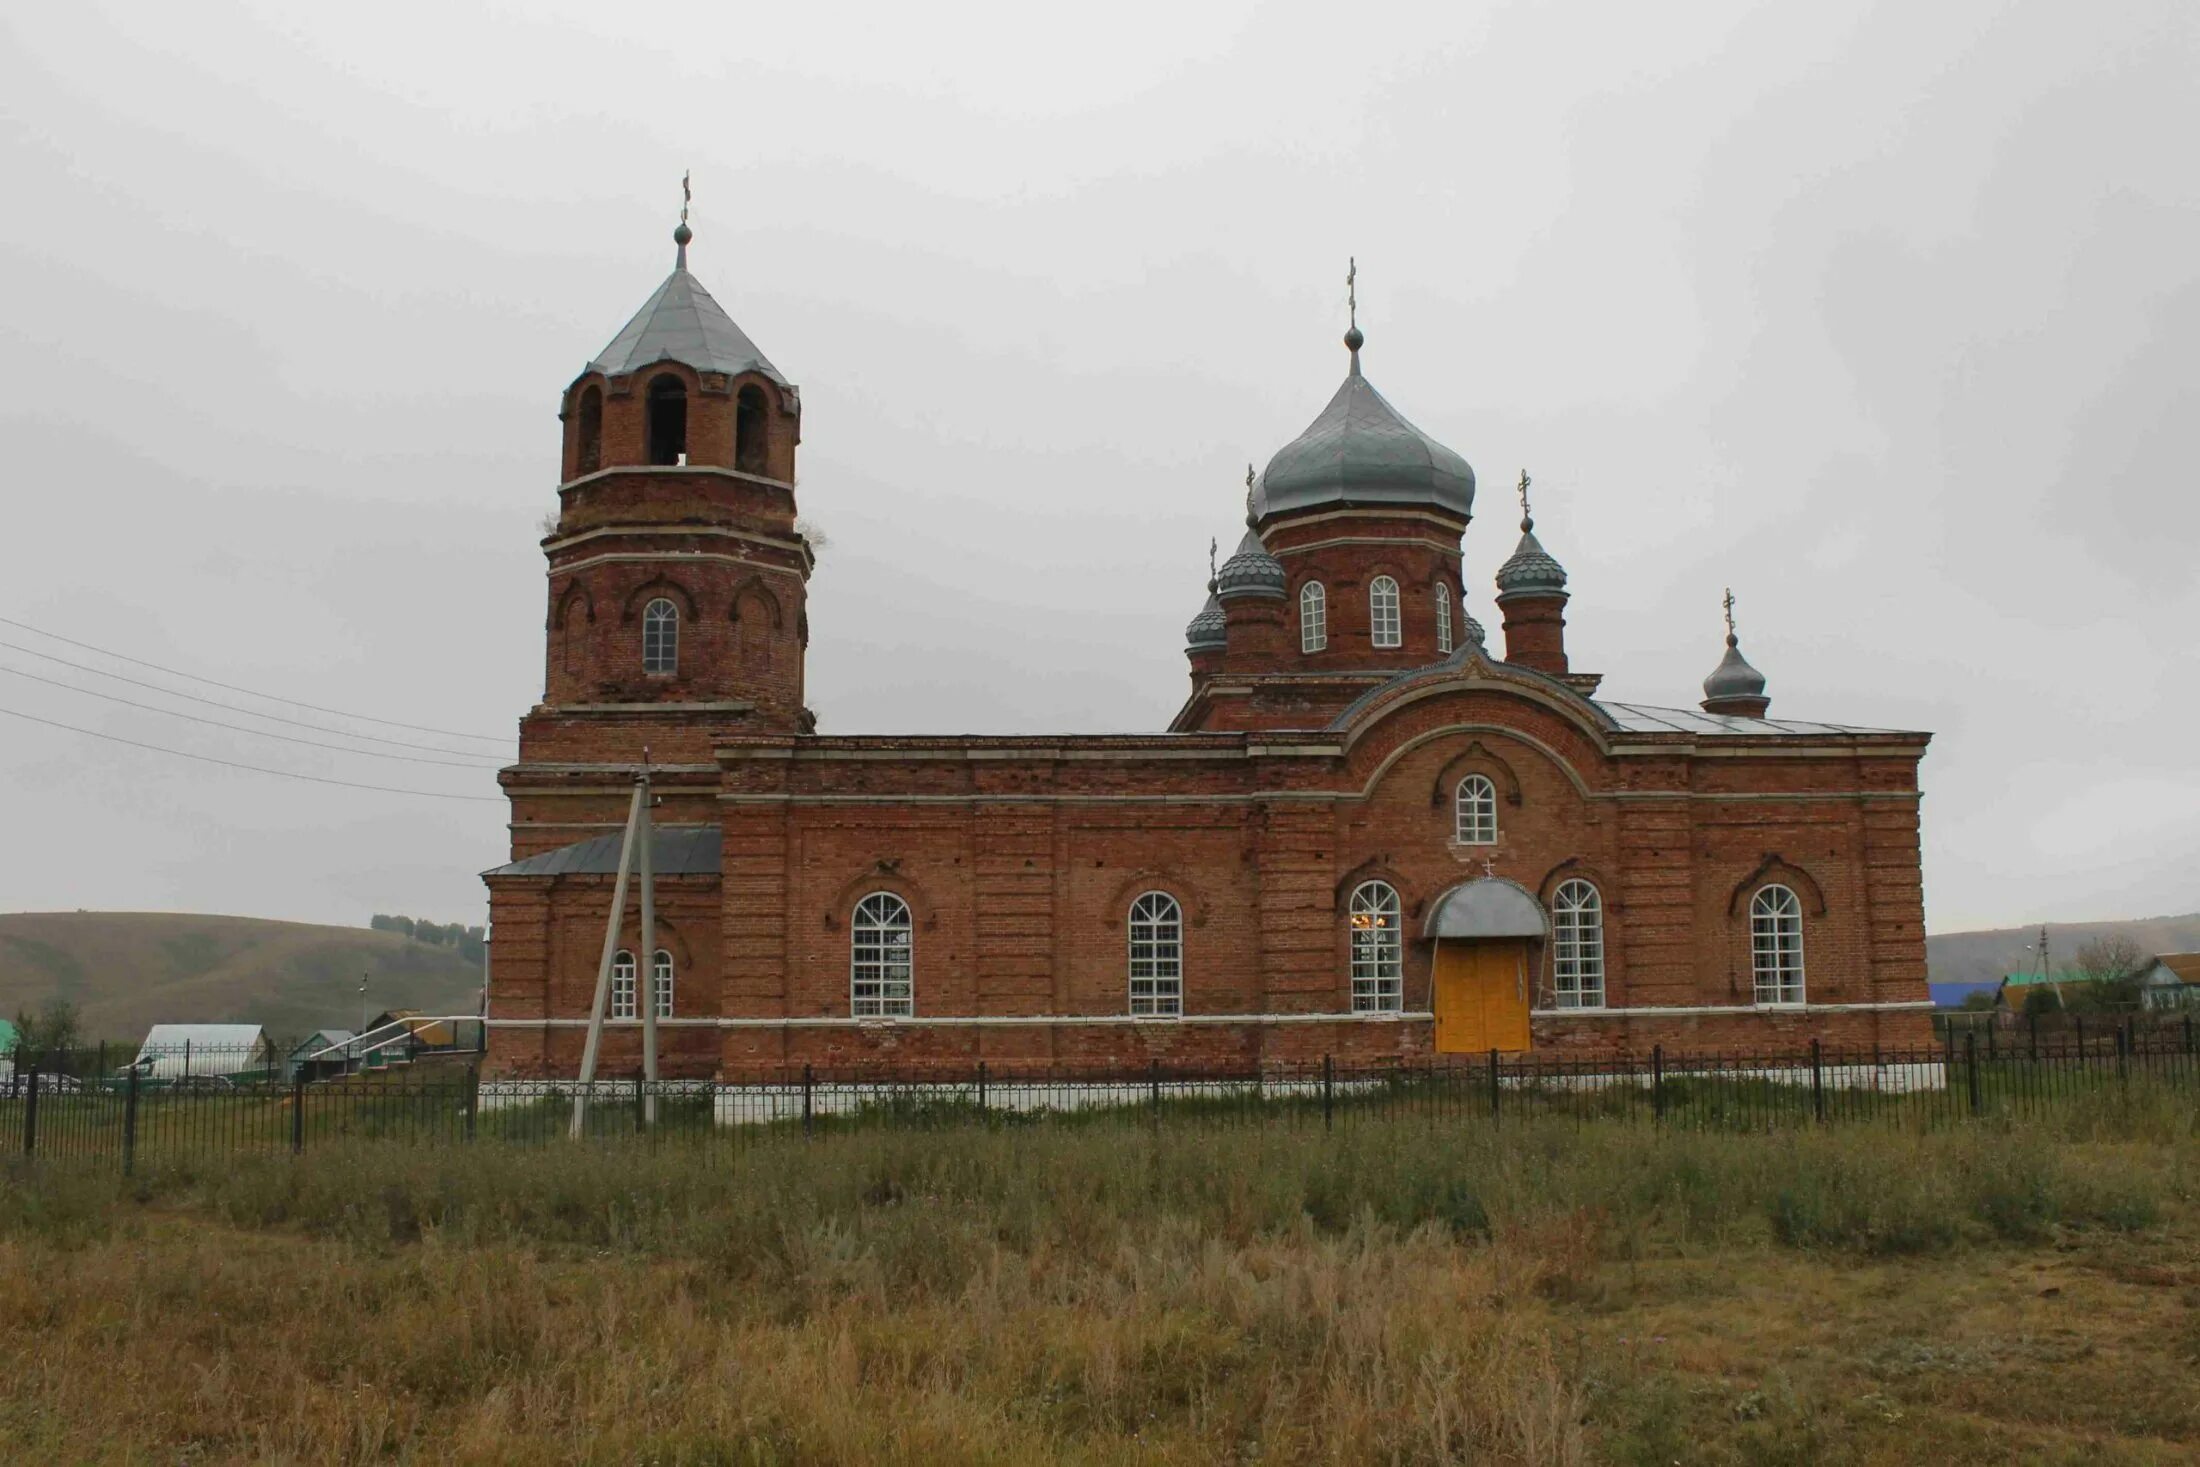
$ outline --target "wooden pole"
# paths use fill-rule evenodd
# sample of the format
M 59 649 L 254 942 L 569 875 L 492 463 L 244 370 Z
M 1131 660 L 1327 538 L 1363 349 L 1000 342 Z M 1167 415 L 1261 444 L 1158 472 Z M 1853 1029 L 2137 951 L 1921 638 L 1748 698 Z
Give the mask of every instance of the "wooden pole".
M 634 851 L 635 839 L 644 797 L 644 784 L 637 779 L 625 830 L 595 988 L 582 1061 L 569 1130 L 570 1139 L 578 1140 L 583 1133 L 587 1092 L 594 1079 L 608 997 Z
M 643 1072 L 645 1091 L 643 1112 L 645 1128 L 654 1132 L 658 1117 L 658 1006 L 656 962 L 657 942 L 655 919 L 651 789 L 647 748 L 637 793 L 638 831 L 636 841 L 640 883 L 641 954 L 648 974 L 642 1011 Z

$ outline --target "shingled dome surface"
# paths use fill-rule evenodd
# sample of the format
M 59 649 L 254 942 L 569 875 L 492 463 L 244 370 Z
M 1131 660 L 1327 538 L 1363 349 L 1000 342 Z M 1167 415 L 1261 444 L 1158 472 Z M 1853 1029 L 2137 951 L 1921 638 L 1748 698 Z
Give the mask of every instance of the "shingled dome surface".
M 676 362 L 700 372 L 758 372 L 782 387 L 790 385 L 685 266 L 676 269 L 586 370 L 613 377 L 631 374 L 662 362 Z
M 1256 531 L 1249 529 L 1231 557 L 1223 563 L 1217 575 L 1218 592 L 1224 598 L 1245 595 L 1282 596 L 1286 591 L 1288 577 L 1284 567 L 1266 548 Z
M 1426 435 L 1402 417 L 1360 373 L 1355 365 L 1326 408 L 1306 430 L 1271 459 L 1262 477 L 1258 506 L 1260 517 L 1325 506 L 1346 505 L 1432 505 L 1464 518 L 1471 516 L 1475 485 L 1473 470 L 1461 456 Z

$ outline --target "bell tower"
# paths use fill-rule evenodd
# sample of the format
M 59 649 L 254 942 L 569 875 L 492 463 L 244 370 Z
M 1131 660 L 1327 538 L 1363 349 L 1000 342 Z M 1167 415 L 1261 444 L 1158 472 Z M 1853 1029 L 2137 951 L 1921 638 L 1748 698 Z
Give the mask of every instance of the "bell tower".
M 708 760 L 713 732 L 807 733 L 813 722 L 804 705 L 805 599 L 814 556 L 796 525 L 795 478 L 801 407 L 799 393 L 689 270 L 690 229 L 684 180 L 674 271 L 562 394 L 562 469 L 555 523 L 541 544 L 548 561 L 547 655 L 544 700 L 528 723 L 586 724 L 592 759 L 639 759 L 646 744 L 654 757 Z

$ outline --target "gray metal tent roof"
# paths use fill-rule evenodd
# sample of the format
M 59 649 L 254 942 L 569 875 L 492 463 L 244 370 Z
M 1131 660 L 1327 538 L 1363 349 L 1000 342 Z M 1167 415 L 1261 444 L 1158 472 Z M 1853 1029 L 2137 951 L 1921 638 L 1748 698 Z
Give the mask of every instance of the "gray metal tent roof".
M 1423 931 L 1426 938 L 1541 938 L 1547 934 L 1547 921 L 1538 900 L 1523 887 L 1505 878 L 1485 877 L 1454 885 L 1432 904 Z
M 785 388 L 789 383 L 684 265 L 678 267 L 587 368 L 613 377 L 637 372 L 658 362 L 677 362 L 701 372 L 741 373 L 755 370 Z
M 617 870 L 623 833 L 611 833 L 553 849 L 483 872 L 484 876 L 614 875 Z M 717 875 L 721 870 L 721 832 L 718 827 L 653 826 L 651 848 L 653 873 L 660 876 Z

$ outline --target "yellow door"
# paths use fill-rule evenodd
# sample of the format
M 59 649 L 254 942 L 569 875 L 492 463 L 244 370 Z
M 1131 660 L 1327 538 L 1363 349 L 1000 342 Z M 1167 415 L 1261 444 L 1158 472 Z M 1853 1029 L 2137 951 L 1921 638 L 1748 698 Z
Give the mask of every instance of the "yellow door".
M 1475 962 L 1476 946 L 1463 941 L 1438 941 L 1433 968 L 1433 1009 L 1435 1016 L 1435 1045 L 1437 1053 L 1471 1053 L 1485 1050 L 1481 997 Z
M 1435 1046 L 1438 1053 L 1485 1053 L 1492 1048 L 1511 1053 L 1529 1049 L 1526 944 L 1517 940 L 1439 940 L 1434 961 L 1432 1006 L 1435 1016 Z

